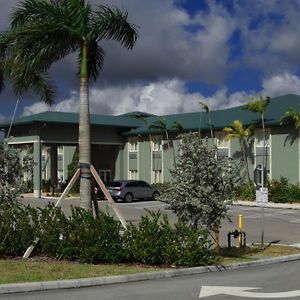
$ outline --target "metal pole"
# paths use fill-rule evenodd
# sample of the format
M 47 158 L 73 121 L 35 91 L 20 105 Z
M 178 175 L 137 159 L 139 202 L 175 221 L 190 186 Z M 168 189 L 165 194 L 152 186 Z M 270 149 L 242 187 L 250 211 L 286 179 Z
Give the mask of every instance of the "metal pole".
M 265 228 L 264 215 L 264 207 L 261 207 L 261 247 L 264 248 L 264 228 L 265 230 L 264 226 Z
M 264 215 L 264 206 L 262 206 L 261 209 L 261 248 L 264 248 L 264 232 L 265 228 Z M 261 176 L 262 176 L 261 181 L 262 185 L 261 187 L 261 191 L 264 187 L 264 164 L 262 165 Z
M 240 235 L 239 233 L 238 242 L 238 247 L 241 247 L 242 245 L 242 239 L 243 223 L 243 215 L 241 214 L 239 214 L 238 219 L 238 228 Z

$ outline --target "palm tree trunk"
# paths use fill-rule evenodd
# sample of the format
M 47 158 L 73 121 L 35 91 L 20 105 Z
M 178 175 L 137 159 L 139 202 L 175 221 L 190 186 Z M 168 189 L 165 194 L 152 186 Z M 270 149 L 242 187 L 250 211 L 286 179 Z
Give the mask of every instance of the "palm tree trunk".
M 243 158 L 245 165 L 247 173 L 248 181 L 250 184 L 251 182 L 251 181 L 249 169 L 248 163 L 247 152 L 245 142 L 244 140 L 240 140 L 240 142 L 242 150 Z
M 208 113 L 209 113 L 209 120 L 210 130 L 211 138 L 214 138 L 213 129 L 212 121 L 211 116 L 210 110 Z
M 91 190 L 91 174 L 90 170 L 91 158 L 91 151 L 90 128 L 90 115 L 89 110 L 88 87 L 87 64 L 87 42 L 84 37 L 83 42 L 81 70 L 80 93 L 80 108 L 79 131 L 79 153 L 80 175 L 80 206 L 88 211 L 92 211 Z

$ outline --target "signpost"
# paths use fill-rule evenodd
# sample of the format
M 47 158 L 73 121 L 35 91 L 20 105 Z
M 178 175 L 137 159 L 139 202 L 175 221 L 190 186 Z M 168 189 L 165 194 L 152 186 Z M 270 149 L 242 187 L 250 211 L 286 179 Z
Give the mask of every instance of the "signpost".
M 261 246 L 263 249 L 264 245 L 264 232 L 265 228 L 264 215 L 264 206 L 265 208 L 268 202 L 268 189 L 263 187 L 260 187 L 256 192 L 256 200 L 257 206 L 261 207 Z

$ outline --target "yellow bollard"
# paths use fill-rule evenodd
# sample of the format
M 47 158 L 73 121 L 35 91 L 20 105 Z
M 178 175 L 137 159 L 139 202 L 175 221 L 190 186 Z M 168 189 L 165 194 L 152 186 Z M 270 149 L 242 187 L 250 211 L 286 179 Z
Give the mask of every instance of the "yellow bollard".
M 236 247 L 241 247 L 242 245 L 242 234 L 241 234 L 243 230 L 243 215 L 241 214 L 239 214 L 238 219 L 238 230 L 240 234 L 239 233 L 238 240 L 238 246 Z

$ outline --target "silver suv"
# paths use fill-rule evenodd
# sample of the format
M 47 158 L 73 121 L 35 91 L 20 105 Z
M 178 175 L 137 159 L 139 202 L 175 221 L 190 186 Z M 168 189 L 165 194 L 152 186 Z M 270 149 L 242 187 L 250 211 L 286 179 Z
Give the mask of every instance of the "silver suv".
M 147 182 L 139 180 L 117 180 L 115 181 L 109 182 L 106 186 L 113 199 L 118 200 L 122 200 L 128 203 L 133 201 L 133 199 L 144 199 L 146 198 L 156 200 L 160 195 L 158 190 L 150 186 Z

